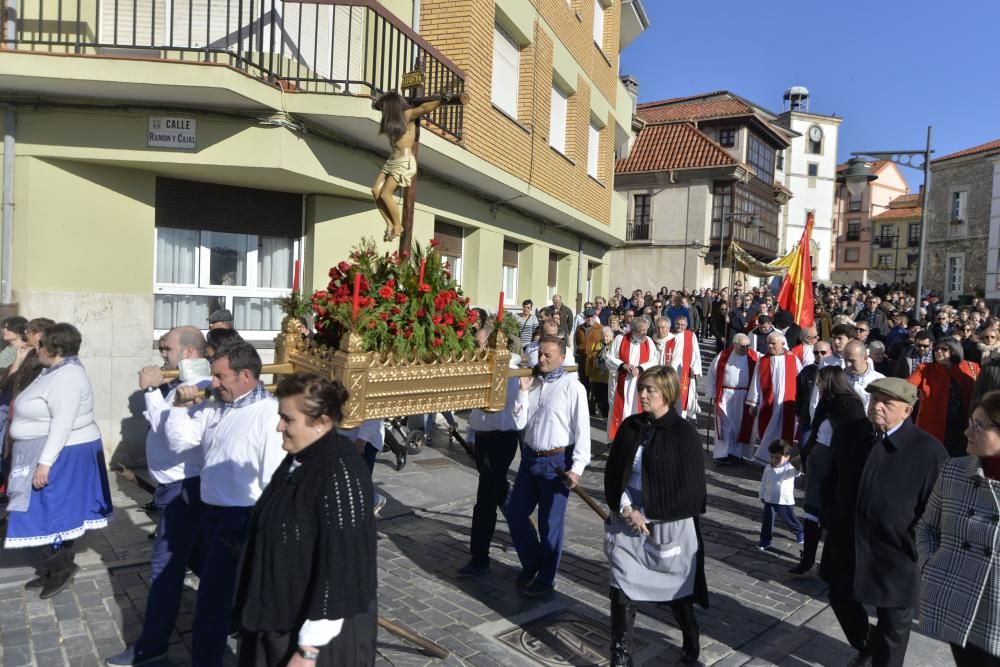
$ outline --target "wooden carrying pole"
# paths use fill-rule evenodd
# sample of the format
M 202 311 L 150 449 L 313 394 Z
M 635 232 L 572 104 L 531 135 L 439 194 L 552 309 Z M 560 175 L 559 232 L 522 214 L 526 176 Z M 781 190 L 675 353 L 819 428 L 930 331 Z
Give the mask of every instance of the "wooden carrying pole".
M 578 483 L 571 489 L 606 523 L 610 517 L 609 513 L 590 496 L 588 492 Z M 556 473 L 560 478 L 564 478 L 566 474 L 563 469 L 557 467 Z
M 422 637 L 407 629 L 379 616 L 377 621 L 379 626 L 398 637 L 419 647 L 432 657 L 440 659 L 445 659 L 451 654 L 447 649 L 429 640 Z

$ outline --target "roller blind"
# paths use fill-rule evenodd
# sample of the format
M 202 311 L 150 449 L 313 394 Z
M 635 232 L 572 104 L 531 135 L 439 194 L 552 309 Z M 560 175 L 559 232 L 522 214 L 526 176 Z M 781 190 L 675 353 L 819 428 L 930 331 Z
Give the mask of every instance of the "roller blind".
M 492 72 L 492 91 L 491 98 L 493 103 L 513 118 L 517 118 L 517 101 L 520 47 L 509 35 L 498 26 L 494 27 L 493 65 Z
M 463 228 L 454 225 L 438 221 L 436 221 L 434 231 L 434 239 L 438 244 L 438 249 L 442 256 L 462 258 L 463 236 Z
M 554 287 L 557 285 L 558 271 L 558 266 L 559 256 L 550 252 L 548 264 L 548 287 Z
M 518 265 L 518 258 L 519 246 L 517 243 L 509 241 L 504 241 L 503 250 L 503 266 L 516 268 Z
M 566 138 L 567 120 L 568 98 L 557 86 L 553 85 L 551 91 L 550 124 L 549 141 L 550 145 L 561 153 L 566 154 Z
M 155 225 L 159 227 L 205 230 L 241 234 L 254 234 L 262 236 L 297 238 L 302 237 L 302 195 L 296 194 L 166 178 L 156 178 Z

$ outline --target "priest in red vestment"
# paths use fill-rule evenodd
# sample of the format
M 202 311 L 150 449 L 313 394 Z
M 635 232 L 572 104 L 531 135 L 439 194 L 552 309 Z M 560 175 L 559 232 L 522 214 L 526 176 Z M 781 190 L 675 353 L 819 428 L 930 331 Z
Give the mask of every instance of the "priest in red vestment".
M 750 455 L 750 443 L 752 434 L 753 418 L 749 413 L 746 400 L 759 354 L 750 348 L 750 340 L 746 334 L 740 333 L 733 336 L 733 344 L 715 357 L 709 370 L 709 395 L 713 397 L 715 424 L 715 442 L 713 450 L 713 457 L 718 465 L 725 465 L 739 461 Z
M 642 371 L 660 364 L 660 357 L 653 342 L 647 335 L 650 325 L 649 320 L 644 317 L 637 317 L 632 321 L 629 333 L 616 337 L 607 353 L 606 362 L 609 373 L 608 392 L 611 405 L 608 423 L 608 442 L 612 442 L 619 426 L 625 418 L 640 411 L 638 402 L 637 385 L 638 377 Z
M 783 439 L 790 442 L 794 441 L 796 422 L 795 407 L 796 379 L 801 367 L 799 360 L 786 349 L 786 341 L 782 333 L 775 331 L 767 336 L 768 354 L 761 357 L 755 368 L 752 382 L 748 392 L 747 401 L 751 414 L 756 416 L 759 441 L 755 454 L 756 459 L 765 464 L 769 462 L 768 446 L 776 440 Z
M 687 419 L 694 419 L 700 412 L 697 400 L 696 378 L 702 376 L 702 366 L 700 350 L 696 336 L 688 328 L 688 322 L 685 316 L 681 315 L 676 317 L 673 323 L 673 338 L 666 342 L 663 352 L 662 365 L 671 366 L 676 370 L 680 381 L 680 391 L 676 407 L 678 414 Z

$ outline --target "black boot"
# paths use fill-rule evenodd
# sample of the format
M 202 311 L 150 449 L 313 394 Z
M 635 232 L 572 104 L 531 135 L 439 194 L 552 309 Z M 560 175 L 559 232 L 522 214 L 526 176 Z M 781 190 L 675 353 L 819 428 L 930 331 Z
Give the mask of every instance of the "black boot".
M 71 545 L 64 545 L 51 556 L 50 574 L 39 595 L 40 599 L 47 599 L 55 596 L 69 585 L 79 568 L 73 561 L 73 550 Z
M 402 470 L 405 466 L 407 462 L 407 454 L 406 447 L 398 441 L 394 433 L 387 431 L 384 439 L 385 443 L 396 458 L 396 471 Z
M 610 592 L 611 614 L 611 660 L 610 667 L 633 667 L 633 662 L 629 651 L 634 627 L 635 609 L 634 604 L 620 589 L 612 587 Z
M 35 566 L 36 576 L 32 579 L 26 582 L 24 586 L 26 590 L 41 588 L 47 583 L 52 569 L 54 567 L 57 553 L 52 550 L 51 547 L 41 547 L 39 556 L 41 560 L 39 564 Z
M 683 642 L 682 646 L 681 663 L 686 664 L 693 664 L 697 662 L 700 655 L 700 632 L 692 601 L 687 601 L 671 603 L 671 609 L 675 619 L 682 632 Z
M 806 519 L 804 526 L 804 543 L 799 564 L 787 571 L 795 575 L 802 575 L 807 573 L 813 567 L 822 531 L 820 526 L 817 522 Z

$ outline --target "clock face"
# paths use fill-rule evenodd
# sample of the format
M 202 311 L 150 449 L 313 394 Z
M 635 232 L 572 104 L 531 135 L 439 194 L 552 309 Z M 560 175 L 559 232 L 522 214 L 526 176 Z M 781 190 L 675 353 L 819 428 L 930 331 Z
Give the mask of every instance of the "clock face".
M 817 126 L 812 126 L 809 131 L 809 137 L 812 141 L 816 142 L 820 141 L 822 137 L 822 133 L 821 129 Z

